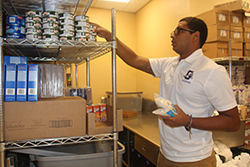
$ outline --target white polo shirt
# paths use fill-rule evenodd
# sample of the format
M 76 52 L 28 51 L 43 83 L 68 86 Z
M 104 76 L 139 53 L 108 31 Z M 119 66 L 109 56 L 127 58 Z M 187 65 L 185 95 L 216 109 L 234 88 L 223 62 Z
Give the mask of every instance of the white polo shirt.
M 172 103 L 176 104 L 187 114 L 192 114 L 193 117 L 209 117 L 214 113 L 214 108 L 220 111 L 229 110 L 237 105 L 233 94 L 232 87 L 228 74 L 223 66 L 218 65 L 210 59 L 203 55 L 202 49 L 198 49 L 187 58 L 179 61 L 179 57 L 174 57 L 155 59 L 150 59 L 150 63 L 153 71 L 156 76 L 161 78 L 159 94 L 166 99 L 170 100 Z M 180 127 L 172 128 L 164 124 L 164 122 L 159 119 L 159 127 L 161 143 L 161 151 L 166 158 L 172 161 L 179 162 L 192 162 L 201 160 L 210 156 L 213 148 L 212 132 L 192 128 L 191 140 L 189 134 L 184 127 Z

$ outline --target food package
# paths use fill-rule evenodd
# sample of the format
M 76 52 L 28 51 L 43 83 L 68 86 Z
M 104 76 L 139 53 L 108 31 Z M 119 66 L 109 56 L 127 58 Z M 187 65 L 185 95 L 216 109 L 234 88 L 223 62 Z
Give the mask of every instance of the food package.
M 64 96 L 64 67 L 63 65 L 45 64 L 39 64 L 39 66 L 41 69 L 41 80 L 42 84 L 41 97 L 43 98 L 47 98 Z
M 174 117 L 178 114 L 177 113 L 174 106 L 170 101 L 165 99 L 157 94 L 154 95 L 156 105 L 159 107 L 159 108 L 153 111 L 152 113 L 157 115 L 166 116 Z

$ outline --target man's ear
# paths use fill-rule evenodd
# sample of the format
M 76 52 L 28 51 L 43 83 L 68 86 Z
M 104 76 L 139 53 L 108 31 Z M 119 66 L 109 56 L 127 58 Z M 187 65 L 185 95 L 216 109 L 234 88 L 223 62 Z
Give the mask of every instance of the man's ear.
M 199 42 L 200 38 L 200 32 L 199 31 L 195 31 L 193 34 L 193 40 L 194 42 L 198 40 Z

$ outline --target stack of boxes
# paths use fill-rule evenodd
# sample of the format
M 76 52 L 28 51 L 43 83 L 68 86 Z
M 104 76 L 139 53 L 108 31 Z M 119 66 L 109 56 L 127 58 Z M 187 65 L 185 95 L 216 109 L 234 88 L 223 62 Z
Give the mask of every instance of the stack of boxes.
M 199 15 L 196 17 L 200 18 L 205 21 L 208 27 L 208 35 L 207 40 L 204 46 L 203 45 L 203 50 L 204 54 L 210 58 L 228 57 L 229 55 L 229 39 L 231 39 L 231 55 L 234 56 L 243 56 L 243 26 L 242 21 L 243 17 L 243 13 L 224 10 L 216 8 L 214 8 L 214 9 Z
M 4 56 L 3 73 L 4 101 L 38 101 L 40 98 L 40 73 L 39 66 L 36 64 L 27 64 L 27 58 L 25 57 L 8 56 Z
M 243 20 L 244 32 L 244 44 L 245 42 L 244 47 L 244 56 L 246 57 L 250 57 L 250 16 L 246 14 L 245 15 Z
M 208 27 L 208 35 L 207 40 L 202 49 L 205 55 L 210 58 L 216 58 L 229 57 L 230 52 L 231 50 L 231 56 L 236 57 L 250 57 L 250 17 L 246 16 L 246 12 L 250 12 L 250 0 L 237 0 L 230 2 L 215 6 L 212 10 L 203 13 L 197 16 L 199 18 L 205 21 Z M 233 85 L 239 85 L 246 84 L 250 83 L 244 80 L 247 78 L 247 72 L 245 72 L 245 67 L 233 66 L 231 70 L 232 77 L 231 80 Z M 228 66 L 225 66 L 227 70 L 228 70 Z

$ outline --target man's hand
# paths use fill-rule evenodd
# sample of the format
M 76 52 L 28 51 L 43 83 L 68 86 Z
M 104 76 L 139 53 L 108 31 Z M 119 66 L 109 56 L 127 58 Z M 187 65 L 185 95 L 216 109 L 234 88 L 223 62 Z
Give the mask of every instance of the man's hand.
M 173 117 L 167 116 L 160 116 L 165 124 L 171 127 L 177 127 L 184 126 L 188 126 L 190 121 L 190 116 L 189 116 L 183 112 L 183 111 L 178 105 L 174 105 L 177 112 L 177 116 Z
M 99 25 L 95 23 L 91 22 L 89 23 L 95 26 L 94 32 L 99 36 L 99 37 L 104 38 L 108 41 L 111 41 L 112 40 L 111 33 L 110 31 Z

